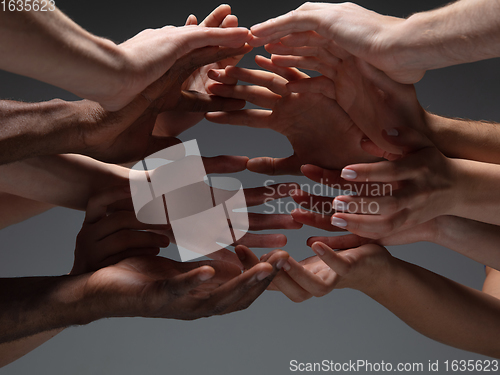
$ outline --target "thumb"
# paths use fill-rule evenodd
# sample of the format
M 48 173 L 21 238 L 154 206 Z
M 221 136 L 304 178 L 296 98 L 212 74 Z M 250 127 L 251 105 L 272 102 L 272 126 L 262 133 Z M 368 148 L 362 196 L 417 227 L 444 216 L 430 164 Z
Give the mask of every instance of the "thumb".
M 300 169 L 302 164 L 296 154 L 286 158 L 280 158 L 260 157 L 249 160 L 247 164 L 247 169 L 253 172 L 262 174 L 271 175 L 301 175 Z
M 321 242 L 315 242 L 311 247 L 313 251 L 317 254 L 320 259 L 322 260 L 336 273 L 341 276 L 345 276 L 349 273 L 351 268 L 351 264 L 348 259 L 343 256 L 341 252 L 337 252 L 333 250 L 325 244 Z

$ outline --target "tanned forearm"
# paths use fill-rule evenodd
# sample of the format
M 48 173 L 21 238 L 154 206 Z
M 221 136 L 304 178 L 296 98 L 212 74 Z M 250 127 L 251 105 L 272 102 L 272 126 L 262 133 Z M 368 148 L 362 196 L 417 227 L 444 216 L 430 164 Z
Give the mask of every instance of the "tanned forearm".
M 464 119 L 449 118 L 427 113 L 427 122 L 429 126 L 429 133 L 427 134 L 433 143 L 448 157 L 473 160 L 490 163 L 500 164 L 500 124 L 486 121 L 476 121 Z
M 53 100 L 48 102 L 36 103 L 26 103 L 10 101 L 0 101 L 0 164 L 3 164 L 36 156 L 77 152 L 81 146 L 78 131 L 78 125 L 82 120 L 80 111 L 78 110 L 79 102 L 67 102 L 60 100 Z
M 392 258 L 389 272 L 371 285 L 365 293 L 386 307 L 406 323 L 419 332 L 433 339 L 454 347 L 494 357 L 500 357 L 500 342 L 497 338 L 500 334 L 500 300 L 482 292 L 464 286 L 420 267 Z

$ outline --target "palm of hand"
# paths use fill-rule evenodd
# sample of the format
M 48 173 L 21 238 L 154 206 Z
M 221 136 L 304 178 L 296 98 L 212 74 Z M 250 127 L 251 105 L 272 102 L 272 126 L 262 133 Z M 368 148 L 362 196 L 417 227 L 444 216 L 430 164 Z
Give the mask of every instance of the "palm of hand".
M 361 149 L 360 145 L 363 133 L 335 101 L 321 94 L 308 93 L 298 94 L 294 93 L 278 99 L 268 120 L 269 125 L 275 130 L 288 137 L 297 158 L 298 167 L 305 164 L 312 164 L 331 169 L 340 169 L 349 164 L 368 161 L 377 159 Z
M 187 318 L 182 310 L 176 311 L 185 304 L 192 304 L 198 301 L 194 299 L 189 300 L 190 296 L 209 291 L 221 284 L 213 282 L 203 284 L 192 290 L 190 294 L 179 298 L 177 303 L 171 303 L 161 289 L 163 283 L 196 267 L 187 263 L 177 262 L 166 258 L 155 256 L 141 256 L 126 259 L 114 265 L 103 268 L 95 272 L 87 282 L 85 292 L 92 295 L 98 294 L 101 298 L 109 300 L 109 306 L 113 306 L 113 312 L 120 311 L 116 316 L 159 316 L 171 318 Z

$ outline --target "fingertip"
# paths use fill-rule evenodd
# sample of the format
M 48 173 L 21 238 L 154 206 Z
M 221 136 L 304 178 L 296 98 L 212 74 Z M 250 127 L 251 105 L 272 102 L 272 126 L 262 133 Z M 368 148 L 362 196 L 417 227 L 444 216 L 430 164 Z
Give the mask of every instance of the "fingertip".
M 340 177 L 346 180 L 356 180 L 358 176 L 357 172 L 352 168 L 355 166 L 349 166 L 342 169 L 341 175 Z

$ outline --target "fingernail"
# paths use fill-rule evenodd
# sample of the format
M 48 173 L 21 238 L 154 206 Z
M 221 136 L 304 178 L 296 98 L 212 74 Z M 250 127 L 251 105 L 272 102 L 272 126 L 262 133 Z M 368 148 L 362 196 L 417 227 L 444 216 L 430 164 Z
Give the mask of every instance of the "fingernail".
M 324 251 L 323 247 L 321 243 L 315 243 L 314 245 L 313 243 L 312 249 L 317 255 L 321 256 L 325 254 L 325 249 Z
M 198 277 L 201 281 L 205 281 L 211 278 L 212 278 L 212 273 L 206 272 L 201 272 Z
M 352 180 L 357 178 L 357 173 L 353 170 L 344 168 L 341 173 L 341 178 L 347 179 L 348 180 Z
M 261 281 L 267 277 L 272 273 L 268 271 L 263 271 L 257 274 L 257 280 L 260 281 Z
M 399 134 L 398 130 L 393 128 L 391 129 L 386 129 L 386 134 L 389 136 L 398 136 Z
M 283 268 L 285 271 L 289 271 L 291 268 L 291 266 L 289 262 L 287 260 L 283 266 Z
M 331 222 L 332 225 L 339 227 L 345 227 L 347 226 L 347 222 L 344 220 L 340 218 L 336 217 L 332 217 Z
M 279 271 L 282 267 L 283 269 L 283 267 L 287 261 L 286 259 L 281 259 L 277 264 L 276 266 Z
M 339 200 L 335 200 L 333 201 L 334 209 L 337 211 L 347 211 L 347 206 L 349 205 L 345 202 Z

